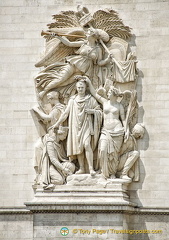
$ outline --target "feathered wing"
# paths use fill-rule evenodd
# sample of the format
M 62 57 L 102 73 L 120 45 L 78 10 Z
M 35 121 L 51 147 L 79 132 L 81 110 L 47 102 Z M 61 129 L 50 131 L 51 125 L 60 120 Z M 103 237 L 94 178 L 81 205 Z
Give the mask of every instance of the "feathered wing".
M 138 116 L 138 109 L 137 94 L 136 90 L 133 91 L 131 91 L 131 95 L 128 107 L 127 106 L 126 121 L 126 125 L 129 126 L 129 127 L 130 133 L 137 122 Z
M 83 35 L 84 37 L 84 32 L 81 26 L 80 26 L 76 12 L 72 11 L 64 11 L 59 14 L 53 15 L 53 20 L 54 18 L 55 22 L 48 24 L 48 30 L 49 32 L 53 32 L 59 34 L 65 34 L 69 35 L 71 34 L 76 35 L 73 37 L 68 37 L 69 40 L 74 41 L 78 39 L 78 35 Z M 45 67 L 57 62 L 64 62 L 65 57 L 74 54 L 74 48 L 68 47 L 61 43 L 58 39 L 51 35 L 45 35 L 46 43 L 46 48 L 44 53 L 40 61 L 38 61 L 35 65 L 36 67 L 40 67 L 44 66 Z
M 96 11 L 93 15 L 93 19 L 92 23 L 93 27 L 101 29 L 105 31 L 109 34 L 110 38 L 113 37 L 118 37 L 126 40 L 131 36 L 131 32 L 129 27 L 124 25 L 122 21 L 119 17 L 116 11 L 111 9 L 109 10 L 100 10 Z M 48 31 L 54 32 L 58 34 L 66 34 L 81 35 L 85 36 L 84 31 L 79 21 L 80 19 L 76 11 L 63 11 L 58 14 L 53 15 L 54 22 L 47 25 L 48 27 Z M 61 43 L 58 39 L 51 36 L 45 36 L 46 42 L 46 49 L 40 61 L 37 62 L 35 66 L 40 67 L 44 66 L 45 67 L 56 62 L 63 62 L 66 56 L 72 55 L 75 49 L 66 46 Z M 68 39 L 74 41 L 78 39 L 78 35 L 77 37 L 71 37 Z
M 70 27 L 68 28 L 75 27 L 80 27 L 79 20 L 77 15 L 75 11 L 61 11 L 59 14 L 53 15 L 53 19 L 56 21 L 53 23 L 51 23 L 47 25 L 50 28 L 48 29 L 59 28 L 65 28 Z
M 127 111 L 126 118 L 127 127 L 129 128 L 130 133 L 131 133 L 133 128 L 137 122 L 138 114 L 138 109 L 137 94 L 136 90 L 132 91 L 131 90 L 131 95 Z M 139 168 L 138 161 L 136 161 L 132 168 L 132 169 L 134 172 L 134 176 L 133 181 L 139 181 Z M 137 148 L 136 139 L 135 142 L 135 151 Z
M 122 96 L 123 96 L 121 101 L 120 102 L 123 106 L 124 107 L 125 115 L 126 117 L 127 115 L 128 107 L 130 102 L 131 96 L 131 91 L 127 90 L 126 89 L 123 93 L 122 91 Z
M 117 12 L 111 9 L 106 9 L 104 10 L 100 10 L 96 11 L 93 15 L 93 27 L 104 30 L 105 31 L 109 34 L 110 38 L 113 37 L 118 37 L 123 39 L 126 40 L 131 37 L 131 29 L 127 26 L 124 25 L 122 21 L 119 17 Z
M 44 53 L 40 61 L 38 61 L 35 65 L 36 67 L 40 67 L 44 66 L 45 67 L 52 64 L 56 62 L 63 62 L 65 57 L 71 54 L 73 54 L 74 49 L 66 46 L 61 43 L 57 38 L 51 37 L 49 38 L 51 39 L 47 39 L 46 42 L 46 48 Z

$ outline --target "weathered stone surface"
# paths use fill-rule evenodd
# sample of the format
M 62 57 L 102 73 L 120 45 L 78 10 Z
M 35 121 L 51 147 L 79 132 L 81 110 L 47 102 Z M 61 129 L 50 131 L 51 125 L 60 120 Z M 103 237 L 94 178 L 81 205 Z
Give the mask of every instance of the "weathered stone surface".
M 43 189 L 42 186 L 37 187 L 35 195 L 33 200 L 25 203 L 28 209 L 35 212 L 40 210 L 48 210 L 52 209 L 61 210 L 75 210 L 80 211 L 82 208 L 87 211 L 92 208 L 94 210 L 106 211 L 115 205 L 118 206 L 136 206 L 130 201 L 129 197 L 128 186 L 131 180 L 113 179 L 106 180 L 102 177 L 100 175 L 92 176 L 89 174 L 81 174 L 77 175 L 75 174 L 68 177 L 68 181 L 66 185 L 56 185 L 55 188 L 46 190 Z
M 6 1 L 1 4 L 1 35 L 2 39 L 1 50 L 2 67 L 1 76 L 1 108 L 3 112 L 1 115 L 1 150 L 2 178 L 7 180 L 6 184 L 11 190 L 6 197 L 1 198 L 1 205 L 12 205 L 16 204 L 21 205 L 33 195 L 31 187 L 34 177 L 31 160 L 33 143 L 37 137 L 28 109 L 30 109 L 35 101 L 35 96 L 31 79 L 38 73 L 33 65 L 35 57 L 38 62 L 40 52 L 43 48 L 43 41 L 38 33 L 42 29 L 46 26 L 46 22 L 50 21 L 50 16 L 56 12 L 62 10 L 60 6 L 56 2 L 52 1 L 38 3 L 36 2 L 26 3 L 26 1 L 18 1 L 15 7 L 11 1 Z M 105 1 L 102 7 L 109 7 L 111 5 L 120 15 L 126 25 L 132 26 L 137 38 L 137 55 L 139 60 L 138 65 L 144 75 L 144 78 L 139 78 L 138 83 L 141 91 L 138 95 L 138 99 L 142 100 L 142 104 L 144 111 L 138 116 L 141 122 L 144 114 L 144 120 L 147 130 L 144 140 L 140 142 L 140 147 L 147 151 L 141 151 L 140 171 L 143 173 L 140 184 L 144 187 L 138 190 L 141 199 L 135 198 L 133 200 L 139 204 L 147 205 L 151 203 L 160 206 L 163 201 L 167 206 L 168 196 L 168 190 L 164 191 L 163 198 L 155 199 L 151 199 L 143 193 L 152 190 L 147 177 L 154 176 L 151 169 L 147 167 L 150 163 L 157 166 L 157 171 L 159 175 L 165 175 L 168 171 L 168 166 L 167 162 L 168 154 L 167 146 L 168 140 L 168 123 L 166 118 L 168 110 L 167 99 L 164 103 L 164 94 L 168 86 L 168 71 L 166 65 L 167 56 L 168 38 L 167 28 L 164 21 L 168 19 L 168 3 L 163 1 L 159 2 L 144 1 L 140 2 L 133 1 L 132 3 L 128 1 L 118 2 L 111 2 Z M 166 179 L 158 185 L 158 178 L 154 178 L 156 189 L 160 193 L 162 184 L 167 187 Z M 29 183 L 20 198 L 14 199 L 13 196 L 17 196 L 25 182 Z M 66 2 L 64 9 L 76 9 L 70 2 Z M 98 3 L 93 2 L 92 8 L 95 12 L 98 8 Z M 163 64 L 159 58 L 163 53 Z M 1 196 L 6 193 L 1 188 Z M 146 179 L 144 173 L 145 166 L 147 175 Z M 27 44 L 31 44 L 31 47 L 24 44 L 25 39 Z M 22 111 L 27 111 L 28 115 L 24 115 Z M 13 117 L 13 111 L 15 111 L 15 120 Z M 136 182 L 131 188 L 136 188 Z M 151 66 L 147 67 L 151 59 Z M 57 8 L 54 12 L 54 3 Z M 154 91 L 154 85 L 158 85 Z M 29 166 L 29 174 L 26 173 Z M 22 173 L 18 175 L 18 169 Z M 19 47 L 15 47 L 18 42 Z M 23 162 L 25 167 L 21 167 Z M 13 166 L 9 170 L 8 166 Z M 4 132 L 5 127 L 8 131 Z M 10 139 L 11 144 L 7 143 Z M 160 20 L 163 15 L 163 21 Z M 27 41 L 32 38 L 31 42 Z M 157 159 L 156 163 L 152 162 Z M 41 18 L 43 22 L 39 22 Z M 157 44 L 161 42 L 160 46 Z M 139 15 L 139 21 L 137 20 Z
M 1 112 L 0 119 L 0 163 L 1 167 L 0 188 L 0 206 L 22 206 L 25 201 L 32 199 L 34 194 L 31 186 L 35 177 L 32 158 L 33 154 L 33 145 L 37 138 L 37 134 L 29 111 L 36 101 L 32 79 L 37 75 L 38 71 L 34 67 L 34 63 L 39 60 L 39 54 L 44 50 L 44 42 L 39 33 L 41 30 L 46 28 L 46 23 L 51 21 L 51 15 L 63 9 L 64 4 L 64 10 L 74 10 L 79 2 L 50 0 L 32 1 L 21 0 L 15 1 L 10 0 L 0 1 L 1 28 L 0 29 L 1 42 L 0 53 L 1 59 L 0 108 Z M 139 122 L 145 122 L 146 130 L 143 140 L 139 140 L 140 159 L 141 159 L 139 166 L 141 175 L 139 183 L 132 183 L 130 187 L 130 200 L 141 206 L 155 207 L 149 215 L 145 214 L 139 215 L 130 215 L 128 228 L 137 229 L 162 229 L 164 233 L 159 235 L 153 234 L 131 235 L 127 237 L 134 240 L 139 239 L 149 240 L 154 238 L 165 240 L 169 238 L 167 234 L 168 224 L 168 215 L 153 215 L 159 207 L 164 207 L 168 208 L 168 194 L 169 190 L 168 177 L 169 168 L 168 163 L 168 131 L 169 127 L 168 116 L 169 103 L 167 94 L 169 69 L 168 66 L 168 50 L 169 44 L 168 15 L 169 9 L 168 0 L 139 0 L 128 1 L 130 0 L 93 1 L 93 2 L 85 0 L 83 4 L 94 11 L 101 7 L 111 7 L 118 12 L 125 24 L 131 26 L 137 38 L 132 40 L 137 46 L 138 66 L 140 70 L 137 89 L 138 93 L 139 107 Z M 0 238 L 4 240 L 10 239 L 15 236 L 18 240 L 29 239 L 33 239 L 33 234 L 30 230 L 29 234 L 21 236 L 17 235 L 16 231 L 24 233 L 29 221 L 24 223 L 22 218 L 10 218 L 9 213 L 1 218 L 2 221 Z M 60 224 L 57 222 L 52 229 L 46 225 L 52 231 L 56 231 L 55 227 L 58 224 L 56 237 L 60 239 L 60 229 L 63 223 L 68 226 L 69 222 L 62 219 L 62 214 L 57 213 L 50 222 L 61 217 Z M 90 216 L 92 220 L 90 224 L 94 221 L 100 219 L 99 225 L 103 224 L 102 220 L 113 219 L 112 214 L 99 214 L 96 219 L 92 219 L 92 216 L 96 216 L 92 213 Z M 36 240 L 47 238 L 38 236 L 44 227 L 43 222 L 37 219 L 35 228 L 37 235 Z M 79 226 L 77 222 L 79 214 L 71 215 L 71 219 L 77 219 L 75 226 L 81 227 L 84 222 L 85 216 L 80 215 L 81 221 Z M 82 238 L 90 237 L 86 235 L 78 235 L 77 239 Z M 63 216 L 70 221 L 69 214 Z M 47 237 L 50 239 L 50 231 L 48 231 Z M 161 209 L 161 213 L 165 213 L 165 209 Z M 131 47 L 133 51 L 137 48 L 134 46 Z M 17 230 L 12 232 L 12 227 Z M 41 217 L 38 213 L 36 217 Z M 43 217 L 47 219 L 45 213 Z M 120 240 L 123 236 L 119 235 Z M 86 217 L 88 221 L 91 219 Z M 112 239 L 112 235 L 108 238 Z

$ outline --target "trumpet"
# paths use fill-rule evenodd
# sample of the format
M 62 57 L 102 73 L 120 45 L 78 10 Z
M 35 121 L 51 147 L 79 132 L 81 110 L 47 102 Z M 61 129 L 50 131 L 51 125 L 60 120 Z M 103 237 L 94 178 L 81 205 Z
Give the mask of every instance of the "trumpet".
M 55 34 L 56 36 L 60 36 L 73 37 L 77 37 L 83 38 L 87 37 L 84 35 L 80 35 L 66 34 L 60 34 L 53 32 L 47 32 L 42 30 L 41 35 L 42 36 L 46 35 L 50 35 Z

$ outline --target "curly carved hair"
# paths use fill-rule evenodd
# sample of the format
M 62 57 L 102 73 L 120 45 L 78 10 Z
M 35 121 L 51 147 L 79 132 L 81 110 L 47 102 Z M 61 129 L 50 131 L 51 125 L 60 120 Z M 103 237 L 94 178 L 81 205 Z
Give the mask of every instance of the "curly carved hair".
M 50 96 L 54 99 L 56 99 L 60 98 L 60 93 L 57 91 L 51 91 L 47 93 L 47 98 L 51 97 Z
M 74 78 L 75 81 L 78 81 L 76 82 L 76 86 L 80 83 L 84 84 L 87 88 L 87 84 L 85 80 L 86 77 L 81 75 L 76 75 Z

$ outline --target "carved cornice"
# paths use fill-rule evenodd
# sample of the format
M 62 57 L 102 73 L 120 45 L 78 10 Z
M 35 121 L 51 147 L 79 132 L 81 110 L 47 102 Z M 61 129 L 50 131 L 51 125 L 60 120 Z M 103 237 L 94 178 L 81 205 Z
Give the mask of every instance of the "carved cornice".
M 85 206 L 81 204 L 77 205 L 72 205 L 71 203 L 71 206 L 63 204 L 64 205 L 60 204 L 59 205 L 47 203 L 43 204 L 44 203 L 40 203 L 36 204 L 32 204 L 32 206 L 28 209 L 24 207 L 0 207 L 0 215 L 30 215 L 40 213 L 70 213 L 109 213 L 118 214 L 116 213 L 131 215 L 169 215 L 169 208 L 162 208 L 158 207 L 154 208 L 144 207 L 136 208 L 132 206 L 118 205 L 85 205 Z
M 18 216 L 18 214 L 25 215 L 32 214 L 32 212 L 24 207 L 16 207 L 12 206 L 14 207 L 0 207 L 0 215 L 13 215 L 17 214 Z

